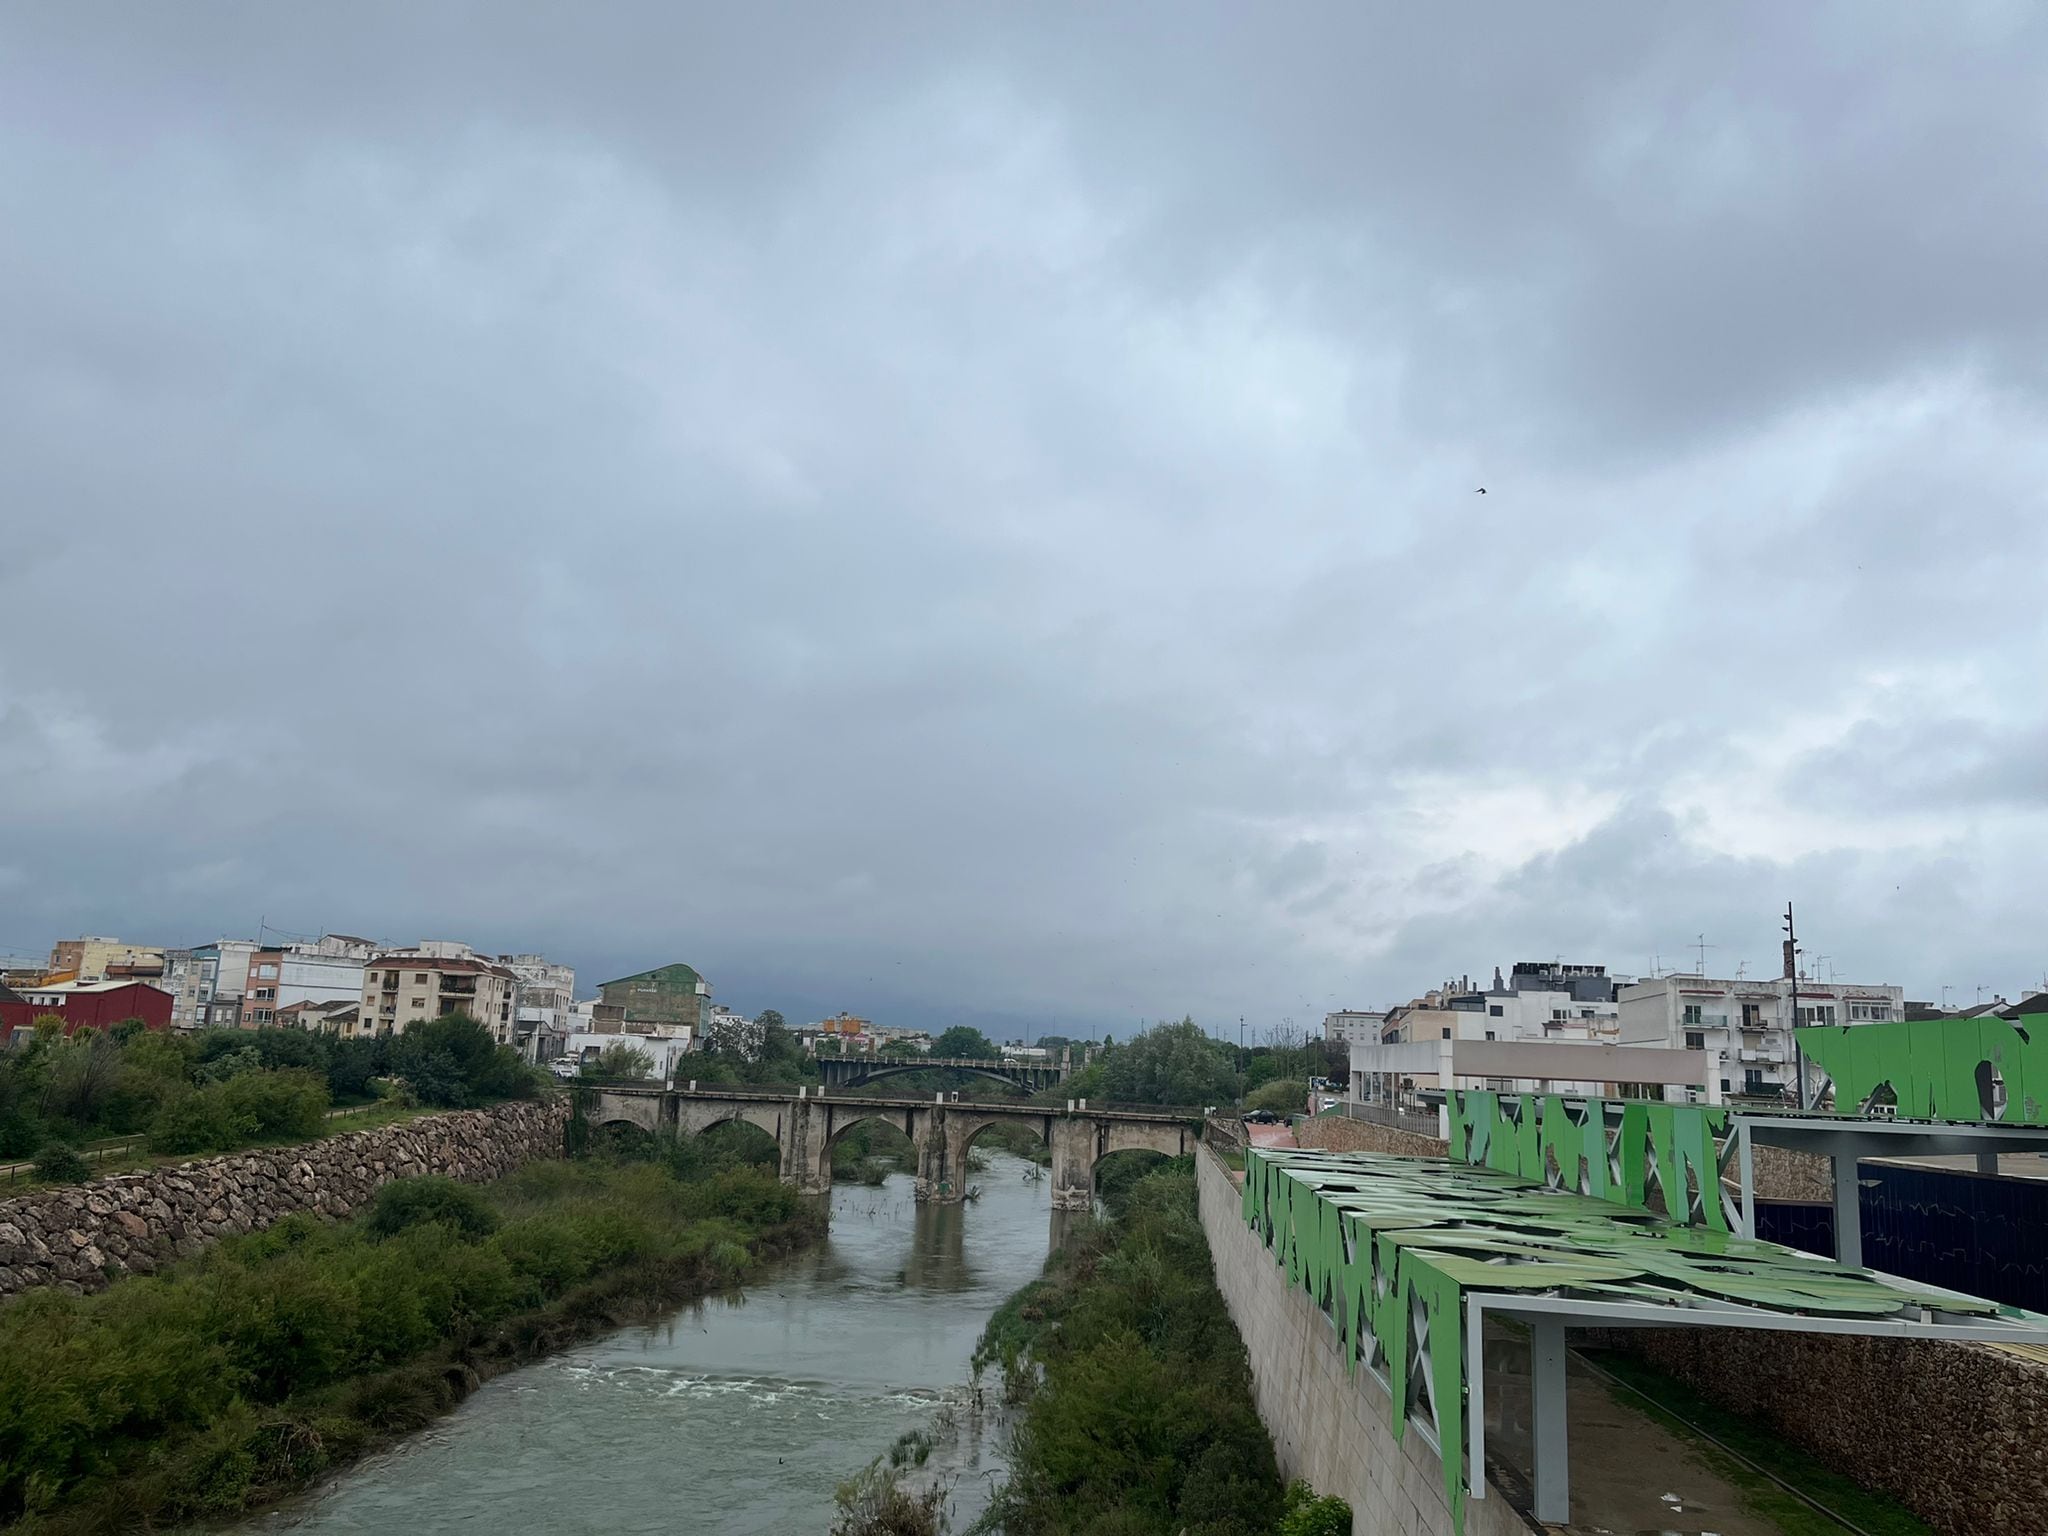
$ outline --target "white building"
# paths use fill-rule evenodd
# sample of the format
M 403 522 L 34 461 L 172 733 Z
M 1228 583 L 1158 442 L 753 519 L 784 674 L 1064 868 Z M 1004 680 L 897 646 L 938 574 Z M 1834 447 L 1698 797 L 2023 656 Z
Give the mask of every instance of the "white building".
M 574 1004 L 575 974 L 573 967 L 552 962 L 537 954 L 500 954 L 497 962 L 511 972 L 519 984 L 514 1009 L 516 1045 L 529 1061 L 546 1061 L 559 1054 L 564 1041 L 573 1028 L 571 1011 Z
M 689 1069 L 684 1061 L 693 1046 L 689 1026 L 677 1026 L 681 1033 L 660 1035 L 613 1032 L 594 1033 L 578 1032 L 567 1036 L 559 1061 L 580 1062 L 594 1066 L 605 1049 L 621 1045 L 631 1046 L 648 1056 L 652 1064 L 651 1077 L 658 1080 L 687 1078 Z
M 308 1003 L 319 1005 L 362 1000 L 366 959 L 374 951 L 370 942 L 339 935 L 325 936 L 316 942 L 255 951 L 249 958 L 243 990 L 240 1023 L 245 1028 L 262 1028 L 276 1023 L 278 1010 Z
M 1455 979 L 1385 1013 L 1377 1037 L 1356 1042 L 1410 1045 L 1425 1042 L 1523 1042 L 1615 1044 L 1619 1037 L 1618 978 L 1608 976 L 1604 966 L 1553 962 L 1516 962 L 1506 978 L 1496 967 L 1491 986 L 1475 987 L 1468 976 Z M 1547 1078 L 1547 1087 L 1560 1092 L 1595 1093 L 1603 1091 L 1600 1079 L 1590 1074 L 1585 1079 Z M 1536 1080 L 1503 1079 L 1488 1085 L 1502 1091 L 1537 1091 Z M 1442 1086 L 1431 1072 L 1412 1084 L 1417 1089 L 1437 1090 Z
M 1729 980 L 1681 974 L 1643 980 L 1620 990 L 1619 1040 L 1628 1044 L 1650 1044 L 1720 1053 L 1722 1092 L 1747 1097 L 1796 1096 L 1797 1081 L 1792 1035 L 1795 985 L 1799 1024 L 1849 1024 L 1903 1019 L 1903 988 L 1889 985 L 1849 984 L 1787 979 Z
M 1383 1011 L 1338 1010 L 1326 1014 L 1323 1023 L 1324 1039 L 1329 1042 L 1348 1044 L 1352 1043 L 1377 1044 L 1381 1039 L 1381 1030 L 1388 1015 Z

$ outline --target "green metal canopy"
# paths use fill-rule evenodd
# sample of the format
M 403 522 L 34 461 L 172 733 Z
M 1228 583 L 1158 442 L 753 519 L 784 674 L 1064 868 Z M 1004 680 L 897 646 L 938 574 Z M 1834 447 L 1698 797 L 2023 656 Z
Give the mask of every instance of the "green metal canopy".
M 1482 1370 L 1474 1348 L 1486 1309 L 1541 1320 L 1541 1326 L 1735 1326 L 1956 1338 L 2048 1340 L 2048 1317 L 1900 1281 L 1704 1225 L 1684 1226 L 1633 1205 L 1555 1188 L 1500 1168 L 1389 1156 L 1253 1149 L 1247 1156 L 1242 1213 L 1288 1276 L 1328 1313 L 1352 1371 L 1365 1365 L 1388 1390 L 1397 1439 L 1412 1421 L 1425 1426 L 1441 1454 L 1446 1497 L 1461 1530 L 1464 1500 L 1485 1478 L 1467 1474 L 1483 1426 L 1476 1402 Z M 1546 1501 L 1540 1447 L 1538 1505 Z M 1556 1388 L 1563 1391 L 1560 1347 Z

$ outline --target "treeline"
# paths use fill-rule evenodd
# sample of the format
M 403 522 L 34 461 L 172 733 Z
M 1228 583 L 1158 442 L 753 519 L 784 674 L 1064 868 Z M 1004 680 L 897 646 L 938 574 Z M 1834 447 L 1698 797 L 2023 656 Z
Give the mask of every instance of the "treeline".
M 1339 1076 L 1349 1072 L 1344 1047 L 1313 1039 L 1287 1044 L 1253 1046 L 1245 1049 L 1210 1035 L 1188 1017 L 1176 1023 L 1162 1023 L 1121 1042 L 1105 1042 L 1094 1061 L 1041 1099 L 1085 1098 L 1102 1103 L 1216 1106 L 1235 1105 L 1267 1084 L 1282 1081 L 1299 1084 L 1303 1100 L 1311 1076 Z
M 216 1153 L 266 1140 L 301 1139 L 319 1134 L 329 1105 L 369 1102 L 382 1094 L 402 1103 L 458 1108 L 537 1093 L 541 1080 L 512 1051 L 495 1043 L 485 1026 L 459 1014 L 415 1025 L 403 1034 L 348 1040 L 293 1029 L 213 1030 L 190 1036 L 147 1030 L 135 1019 L 106 1030 L 80 1029 L 66 1039 L 60 1018 L 41 1020 L 27 1043 L 0 1050 L 0 1158 L 37 1156 L 38 1164 L 83 1174 L 65 1150 L 93 1138 L 147 1133 L 151 1152 L 169 1154 Z
M 200 1259 L 160 1276 L 127 1278 L 96 1297 L 37 1292 L 0 1310 L 0 1519 L 27 1533 L 70 1536 L 230 1516 L 302 1487 L 394 1437 L 421 1427 L 497 1370 L 738 1280 L 757 1256 L 809 1240 L 819 1219 L 768 1172 L 709 1164 L 702 1149 L 687 1148 L 685 1174 L 666 1160 L 542 1162 L 485 1189 L 430 1177 L 386 1185 L 366 1218 L 341 1226 L 294 1214 L 262 1233 L 223 1242 Z

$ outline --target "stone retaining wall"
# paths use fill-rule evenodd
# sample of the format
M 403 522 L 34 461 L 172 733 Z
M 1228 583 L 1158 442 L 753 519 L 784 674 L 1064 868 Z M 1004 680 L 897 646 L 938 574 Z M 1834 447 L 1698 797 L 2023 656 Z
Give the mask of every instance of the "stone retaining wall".
M 1299 1119 L 1294 1126 L 1299 1146 L 1339 1152 L 1361 1152 L 1400 1155 L 1445 1157 L 1449 1145 L 1442 1139 L 1336 1115 Z
M 1760 1145 L 1752 1146 L 1752 1169 L 1755 1192 L 1760 1198 L 1814 1202 L 1831 1202 L 1833 1197 L 1832 1161 L 1828 1157 L 1791 1148 Z
M 289 1147 L 257 1150 L 42 1190 L 0 1202 L 0 1297 L 52 1284 L 74 1292 L 98 1290 L 126 1272 L 148 1273 L 175 1259 L 196 1255 L 213 1238 L 263 1229 L 293 1211 L 314 1211 L 331 1218 L 347 1217 L 368 1203 L 380 1185 L 400 1178 L 433 1173 L 475 1183 L 495 1179 L 535 1159 L 560 1155 L 569 1110 L 565 1099 L 546 1103 L 509 1103 L 481 1110 L 446 1113 Z
M 2048 1365 L 1989 1345 L 1706 1328 L 1674 1328 L 1610 1335 L 1728 1409 L 1761 1418 L 1843 1476 L 1894 1497 L 1946 1536 L 2048 1531 L 2048 1456 L 2043 1456 L 2043 1425 L 2048 1423 Z

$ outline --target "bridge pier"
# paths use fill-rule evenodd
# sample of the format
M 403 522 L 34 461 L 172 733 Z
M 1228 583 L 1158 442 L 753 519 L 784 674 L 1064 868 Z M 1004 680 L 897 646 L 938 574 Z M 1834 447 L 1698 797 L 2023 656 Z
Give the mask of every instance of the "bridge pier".
M 1050 1138 L 1051 1164 L 1051 1204 L 1054 1211 L 1087 1211 L 1092 1210 L 1095 1190 L 1094 1167 L 1098 1157 L 1096 1121 L 1063 1115 L 1054 1123 Z
M 917 1154 L 917 1169 L 914 1188 L 915 1199 L 920 1202 L 946 1204 L 962 1203 L 966 1197 L 966 1147 L 958 1130 L 949 1123 L 946 1108 L 935 1105 L 919 1117 L 921 1134 L 912 1134 Z

